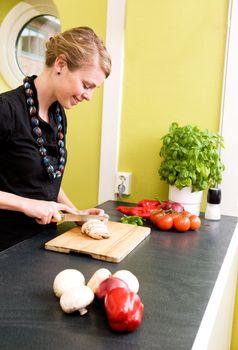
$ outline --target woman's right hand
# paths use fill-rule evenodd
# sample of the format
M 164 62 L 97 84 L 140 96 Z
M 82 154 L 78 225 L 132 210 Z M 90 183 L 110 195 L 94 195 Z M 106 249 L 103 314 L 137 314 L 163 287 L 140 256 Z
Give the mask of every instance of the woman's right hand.
M 63 210 L 64 211 L 73 214 L 77 214 L 77 211 L 64 204 L 51 201 L 37 200 L 31 199 L 27 199 L 25 203 L 24 204 L 24 209 L 23 211 L 25 215 L 35 218 L 36 222 L 43 225 L 48 224 L 52 222 L 60 222 L 62 219 L 59 211 Z

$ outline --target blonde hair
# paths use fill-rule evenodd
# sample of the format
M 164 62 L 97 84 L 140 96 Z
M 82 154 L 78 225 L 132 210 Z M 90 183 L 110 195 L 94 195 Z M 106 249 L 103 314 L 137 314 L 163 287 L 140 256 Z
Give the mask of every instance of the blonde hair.
M 98 62 L 100 67 L 104 72 L 106 77 L 108 77 L 111 71 L 111 59 L 109 54 L 107 50 L 102 41 L 91 28 L 87 27 L 77 27 L 58 34 L 51 38 L 46 43 L 45 63 L 47 67 L 52 67 L 56 59 L 60 55 L 64 55 L 68 68 L 72 71 L 85 66 L 86 65 L 90 65 Z

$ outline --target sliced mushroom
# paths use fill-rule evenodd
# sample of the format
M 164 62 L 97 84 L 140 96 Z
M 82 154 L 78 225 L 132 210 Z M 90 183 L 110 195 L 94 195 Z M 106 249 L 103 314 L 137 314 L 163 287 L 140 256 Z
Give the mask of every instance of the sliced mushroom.
M 86 222 L 83 224 L 81 229 L 82 233 L 83 233 L 95 239 L 109 238 L 110 236 L 110 234 L 106 224 L 99 220 L 95 219 L 94 220 L 90 220 Z

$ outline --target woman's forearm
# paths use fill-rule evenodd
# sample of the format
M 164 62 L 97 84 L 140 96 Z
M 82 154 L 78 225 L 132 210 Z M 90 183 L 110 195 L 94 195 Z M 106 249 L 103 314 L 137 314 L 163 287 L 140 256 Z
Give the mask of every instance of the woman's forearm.
M 17 195 L 11 193 L 0 191 L 0 209 L 2 209 L 16 211 L 22 212 L 24 207 L 24 202 L 28 199 Z
M 6 192 L 0 191 L 0 209 L 2 209 L 21 212 L 30 217 L 36 219 L 38 223 L 43 224 L 47 224 L 53 221 L 61 221 L 60 211 L 62 210 L 76 215 L 78 211 L 76 209 L 73 205 L 67 198 L 67 197 L 62 190 L 60 197 L 63 202 L 59 202 L 39 200 L 22 197 Z

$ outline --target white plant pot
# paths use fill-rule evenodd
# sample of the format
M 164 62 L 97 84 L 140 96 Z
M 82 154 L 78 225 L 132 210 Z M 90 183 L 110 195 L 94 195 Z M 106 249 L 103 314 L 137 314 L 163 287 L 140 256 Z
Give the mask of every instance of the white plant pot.
M 200 216 L 200 208 L 202 199 L 203 191 L 197 191 L 193 192 L 191 191 L 191 187 L 186 187 L 180 190 L 177 187 L 169 185 L 169 200 L 181 203 L 184 207 L 186 211 L 188 211 L 192 214 Z

